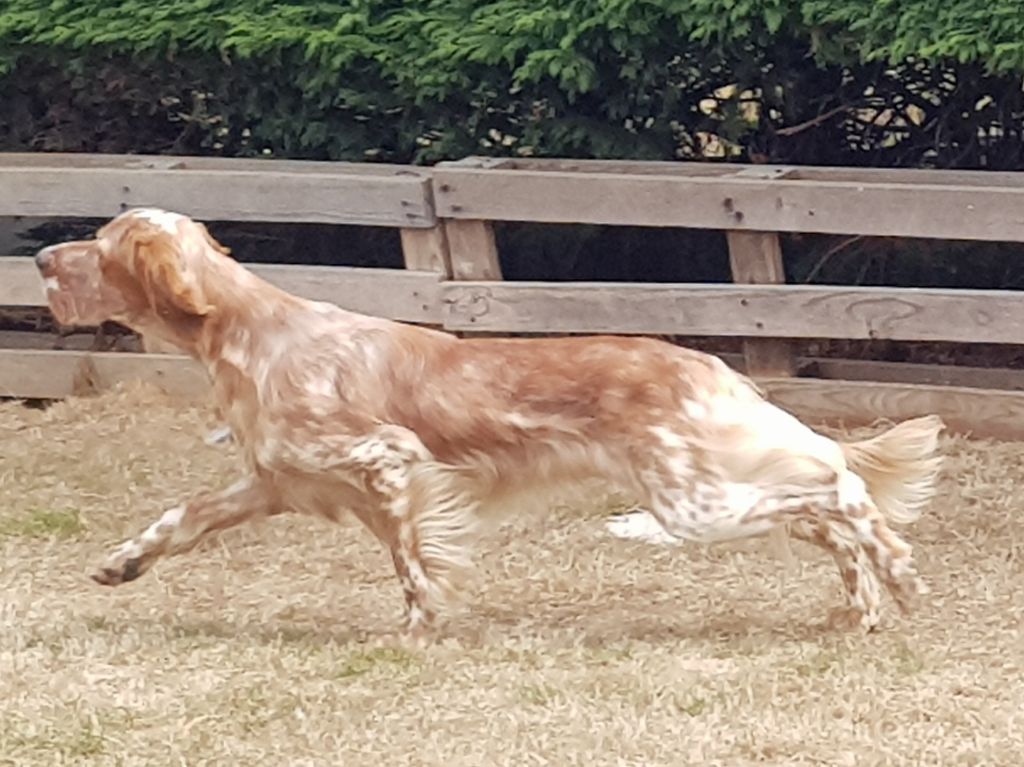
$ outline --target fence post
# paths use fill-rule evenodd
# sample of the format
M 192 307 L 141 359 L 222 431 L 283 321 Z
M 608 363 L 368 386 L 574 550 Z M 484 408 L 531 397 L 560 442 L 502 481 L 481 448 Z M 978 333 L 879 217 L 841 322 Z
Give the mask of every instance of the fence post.
M 758 284 L 780 284 L 786 282 L 780 240 L 776 233 L 766 232 L 729 230 L 727 237 L 732 275 L 735 283 Z M 747 374 L 757 376 L 787 377 L 794 375 L 796 368 L 795 359 L 790 341 L 781 339 L 744 339 L 744 355 Z
M 498 281 L 503 279 L 493 227 L 490 221 L 463 219 L 447 219 L 445 223 L 451 266 L 451 275 L 454 280 Z
M 451 277 L 451 266 L 444 222 L 435 218 L 434 226 L 429 228 L 401 228 L 400 234 L 404 265 L 407 270 L 438 272 L 443 280 Z M 428 182 L 425 186 L 426 203 L 433 215 L 435 211 L 433 181 L 428 175 Z
M 487 220 L 454 218 L 445 218 L 443 222 L 447 241 L 451 280 L 499 281 L 503 279 L 492 221 Z M 497 168 L 506 163 L 507 159 L 470 156 L 457 161 L 447 161 L 440 164 L 441 168 Z M 449 190 L 445 182 L 435 177 L 434 184 L 441 193 Z
M 777 233 L 745 230 L 728 230 L 727 237 L 732 276 L 735 283 L 750 284 L 785 284 L 785 273 L 780 239 Z M 796 371 L 796 361 L 791 342 L 781 339 L 745 339 L 744 344 L 744 355 L 747 374 L 752 375 L 786 377 L 794 375 Z M 734 177 L 767 180 L 784 179 L 797 169 L 792 166 L 755 166 L 740 170 Z
M 428 229 L 412 228 L 404 228 L 400 230 L 401 243 L 405 268 L 411 270 L 437 272 L 446 278 L 452 274 L 444 225 L 440 221 L 433 227 Z

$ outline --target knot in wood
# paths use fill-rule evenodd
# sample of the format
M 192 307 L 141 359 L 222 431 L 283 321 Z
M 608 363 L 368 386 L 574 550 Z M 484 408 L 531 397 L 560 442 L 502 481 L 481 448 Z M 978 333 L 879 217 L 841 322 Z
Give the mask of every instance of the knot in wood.
M 485 288 L 467 288 L 454 290 L 448 300 L 451 312 L 458 315 L 468 318 L 472 320 L 490 313 L 491 291 Z

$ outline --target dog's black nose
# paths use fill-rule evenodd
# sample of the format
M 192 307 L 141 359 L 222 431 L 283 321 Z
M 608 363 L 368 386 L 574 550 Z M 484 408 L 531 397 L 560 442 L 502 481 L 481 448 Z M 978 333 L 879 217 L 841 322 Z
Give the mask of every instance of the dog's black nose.
M 53 254 L 49 250 L 44 248 L 37 253 L 35 257 L 35 262 L 37 267 L 40 271 L 44 271 L 51 265 L 53 258 Z

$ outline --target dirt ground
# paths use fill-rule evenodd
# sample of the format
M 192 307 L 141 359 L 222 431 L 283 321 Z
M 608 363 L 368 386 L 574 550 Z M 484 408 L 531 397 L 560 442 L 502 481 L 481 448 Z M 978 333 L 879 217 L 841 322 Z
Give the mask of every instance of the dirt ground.
M 202 437 L 213 424 L 209 411 L 136 389 L 34 410 L 12 402 L 0 405 L 0 764 L 19 765 L 557 765 L 1019 765 L 1024 748 L 1024 445 L 946 438 L 947 476 L 939 504 L 908 532 L 932 592 L 917 614 L 903 619 L 887 599 L 883 629 L 872 636 L 833 634 L 820 627 L 827 610 L 840 603 L 838 574 L 818 551 L 793 544 L 800 563 L 790 571 L 761 543 L 725 548 L 664 549 L 608 538 L 601 521 L 617 500 L 597 494 L 585 508 L 558 508 L 548 516 L 514 521 L 483 541 L 481 563 L 465 608 L 454 616 L 437 644 L 417 650 L 395 640 L 402 598 L 385 554 L 361 527 L 282 517 L 233 532 L 116 590 L 97 587 L 85 576 L 110 547 L 192 492 L 229 483 L 238 471 L 234 447 L 207 447 Z

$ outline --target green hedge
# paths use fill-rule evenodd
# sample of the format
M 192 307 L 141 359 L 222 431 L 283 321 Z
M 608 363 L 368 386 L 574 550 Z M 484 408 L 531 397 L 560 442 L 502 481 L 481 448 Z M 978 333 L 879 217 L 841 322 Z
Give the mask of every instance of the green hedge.
M 53 0 L 6 0 L 0 20 L 0 149 L 185 152 L 421 162 L 480 153 L 586 157 L 672 158 L 701 156 L 709 136 L 722 140 L 730 157 L 809 163 L 1024 168 L 1020 76 L 1024 69 L 1024 13 L 1019 0 L 802 0 L 498 0 L 351 0 L 346 3 L 251 0 Z
M 341 71 L 361 59 L 375 61 L 381 72 L 422 92 L 448 93 L 451 85 L 466 85 L 466 71 L 429 71 L 429 65 L 506 64 L 521 82 L 554 75 L 570 90 L 590 91 L 596 83 L 597 64 L 610 53 L 627 55 L 666 45 L 692 44 L 737 50 L 769 44 L 781 33 L 816 44 L 831 59 L 852 55 L 862 60 L 946 59 L 983 65 L 994 71 L 1024 72 L 1024 13 L 1018 0 L 856 0 L 566 0 L 557 4 L 526 0 L 475 2 L 464 0 L 351 0 L 347 3 L 246 0 L 175 0 L 155 3 L 108 0 L 8 0 L 0 19 L 0 66 L 8 66 L 33 45 L 66 50 L 102 49 L 130 54 L 223 53 L 241 58 L 279 56 L 296 49 L 327 71 Z

